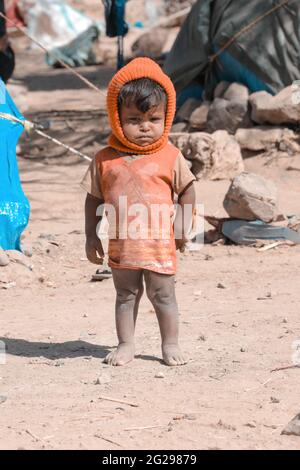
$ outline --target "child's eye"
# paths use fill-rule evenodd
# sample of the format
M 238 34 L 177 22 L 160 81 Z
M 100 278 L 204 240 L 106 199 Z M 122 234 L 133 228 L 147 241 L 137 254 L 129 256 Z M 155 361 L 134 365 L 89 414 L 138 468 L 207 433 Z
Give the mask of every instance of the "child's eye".
M 161 119 L 157 117 L 158 118 L 153 118 L 152 117 L 151 122 L 159 122 Z
M 130 118 L 129 121 L 131 123 L 138 123 L 139 121 L 139 119 L 137 118 Z

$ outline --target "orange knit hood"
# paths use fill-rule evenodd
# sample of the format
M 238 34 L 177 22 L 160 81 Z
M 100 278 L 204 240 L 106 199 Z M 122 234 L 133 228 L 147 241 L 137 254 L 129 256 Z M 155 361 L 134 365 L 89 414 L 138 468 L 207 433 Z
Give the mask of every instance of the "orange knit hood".
M 112 130 L 112 134 L 109 139 L 109 146 L 121 152 L 139 154 L 149 154 L 157 152 L 164 148 L 168 142 L 168 137 L 173 121 L 176 109 L 176 93 L 173 84 L 169 78 L 155 62 L 148 58 L 138 58 L 133 60 L 116 73 L 109 84 L 107 96 L 107 106 L 110 124 Z M 118 96 L 122 87 L 128 82 L 141 78 L 149 78 L 159 83 L 165 90 L 167 94 L 167 107 L 164 133 L 159 140 L 149 145 L 143 147 L 129 141 L 124 135 L 120 121 L 118 109 Z

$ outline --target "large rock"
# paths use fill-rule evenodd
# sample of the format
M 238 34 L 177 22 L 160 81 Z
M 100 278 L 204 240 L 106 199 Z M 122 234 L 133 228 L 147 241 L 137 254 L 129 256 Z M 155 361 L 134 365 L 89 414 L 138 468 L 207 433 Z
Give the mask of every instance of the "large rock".
M 265 222 L 271 222 L 277 214 L 277 189 L 274 183 L 258 175 L 251 173 L 243 172 L 234 179 L 225 197 L 223 205 L 229 216 L 233 218 L 247 220 L 254 220 L 259 219 Z
M 180 108 L 177 113 L 176 116 L 176 120 L 180 121 L 181 122 L 189 122 L 191 116 L 194 111 L 201 105 L 201 101 L 197 99 L 193 98 L 188 98 Z
M 295 92 L 293 86 L 285 88 L 275 96 L 273 96 L 265 91 L 255 93 L 250 96 L 249 101 L 252 108 L 252 112 L 251 116 L 253 121 L 260 124 L 268 123 L 277 125 L 293 123 L 294 124 L 299 124 L 300 118 L 300 108 L 293 96 Z
M 246 86 L 239 83 L 231 83 L 224 93 L 222 97 L 227 100 L 230 101 L 242 101 L 247 102 L 249 97 L 249 91 L 247 87 Z
M 178 147 L 186 158 L 192 161 L 192 171 L 199 180 L 200 178 L 213 180 L 222 179 L 231 179 L 244 170 L 244 165 L 241 154 L 240 147 L 233 137 L 229 135 L 226 131 L 218 131 L 212 134 L 201 132 L 191 133 L 193 134 L 184 133 L 170 134 L 170 139 L 173 144 Z
M 231 84 L 229 84 L 231 83 L 226 81 L 222 81 L 218 83 L 219 84 L 215 87 L 214 94 L 214 98 L 223 98 L 224 96 L 224 94 Z
M 291 154 L 300 152 L 300 144 L 299 137 L 296 133 L 289 129 L 280 127 L 258 126 L 251 129 L 238 129 L 235 135 L 236 140 L 240 145 L 241 149 L 245 149 L 253 151 L 264 151 L 273 149 L 277 149 Z
M 132 46 L 132 52 L 135 57 L 146 56 L 152 58 L 158 58 L 162 53 L 166 42 L 168 37 L 168 31 L 163 28 L 155 28 L 150 31 L 143 34 L 136 40 Z
M 181 121 L 174 124 L 173 125 L 171 129 L 171 132 L 174 133 L 182 133 L 187 131 L 188 129 L 188 123 L 186 122 Z
M 210 102 L 206 101 L 205 101 L 198 107 L 193 111 L 191 115 L 189 120 L 191 129 L 196 130 L 205 130 L 206 127 L 208 114 L 210 106 Z
M 217 130 L 226 130 L 233 135 L 240 126 L 246 128 L 252 125 L 251 124 L 250 117 L 248 107 L 248 101 L 229 101 L 222 98 L 216 98 L 210 108 L 207 118 L 207 125 L 206 127 L 208 132 L 213 132 Z

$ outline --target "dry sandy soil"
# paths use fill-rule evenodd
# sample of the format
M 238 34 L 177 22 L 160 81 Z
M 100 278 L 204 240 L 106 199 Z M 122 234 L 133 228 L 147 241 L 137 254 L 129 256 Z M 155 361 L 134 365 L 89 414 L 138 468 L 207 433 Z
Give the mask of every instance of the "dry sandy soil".
M 32 270 L 15 263 L 0 272 L 17 285 L 10 289 L 0 289 L 1 340 L 7 345 L 6 365 L 0 365 L 0 395 L 7 398 L 0 405 L 0 449 L 300 449 L 300 437 L 281 435 L 282 428 L 299 412 L 299 368 L 270 372 L 277 367 L 292 364 L 293 342 L 300 339 L 299 311 L 300 293 L 300 247 L 282 247 L 262 253 L 253 248 L 205 245 L 201 252 L 179 255 L 177 291 L 180 308 L 181 344 L 191 361 L 185 367 L 169 368 L 161 363 L 158 326 L 150 303 L 143 298 L 136 334 L 137 355 L 134 362 L 125 367 L 113 368 L 102 363 L 103 358 L 116 344 L 114 321 L 114 292 L 112 280 L 95 283 L 89 282 L 95 268 L 86 261 L 84 252 L 83 209 L 85 195 L 78 185 L 86 168 L 85 163 L 38 139 L 23 140 L 19 161 L 23 186 L 32 206 L 31 220 L 23 241 L 33 247 Z M 63 71 L 46 69 L 40 56 L 25 51 L 19 57 L 15 78 L 28 87 L 27 103 L 29 107 L 27 115 L 51 118 L 54 133 L 90 154 L 101 144 L 107 132 L 100 113 L 101 99 Z M 299 172 L 285 171 L 291 160 L 274 161 L 268 166 L 261 156 L 246 160 L 246 168 L 274 179 L 279 188 L 281 209 L 286 214 L 299 213 Z M 199 201 L 205 204 L 206 213 L 221 216 L 223 198 L 230 182 L 199 181 Z M 95 67 L 82 72 L 104 89 L 113 70 Z M 84 122 L 79 112 L 81 106 L 96 113 Z M 77 112 L 66 120 L 65 111 L 71 108 Z M 60 116 L 49 112 L 54 109 L 60 110 Z M 72 108 L 72 96 L 77 99 Z M 107 401 L 103 396 L 119 401 Z

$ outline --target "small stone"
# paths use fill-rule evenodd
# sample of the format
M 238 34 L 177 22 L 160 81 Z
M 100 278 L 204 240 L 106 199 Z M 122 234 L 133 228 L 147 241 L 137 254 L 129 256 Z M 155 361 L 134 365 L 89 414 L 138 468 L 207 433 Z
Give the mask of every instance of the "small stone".
M 280 403 L 280 400 L 275 397 L 270 397 L 271 403 L 277 404 Z
M 155 376 L 155 378 L 164 378 L 165 377 L 163 372 L 158 372 Z
M 60 367 L 65 365 L 65 362 L 61 360 L 57 360 L 54 365 L 56 367 Z
M 0 404 L 4 403 L 7 399 L 7 396 L 0 395 Z
M 193 421 L 197 420 L 197 416 L 194 414 L 184 414 L 183 418 L 187 420 Z
M 234 328 L 238 328 L 239 324 L 237 323 L 233 323 L 232 326 Z
M 52 282 L 50 281 L 49 280 L 46 284 L 47 287 L 52 288 L 56 288 L 56 285 Z
M 194 296 L 200 297 L 202 295 L 202 291 L 200 290 L 198 291 L 194 291 Z
M 203 341 L 204 343 L 207 339 L 205 335 L 201 335 L 198 337 L 198 341 Z
M 226 289 L 226 285 L 225 287 L 222 283 L 218 283 L 217 286 L 217 288 L 224 289 Z
M 300 413 L 294 417 L 283 430 L 281 433 L 281 434 L 286 435 L 291 435 L 300 436 Z
M 16 282 L 5 282 L 4 284 L 0 284 L 0 287 L 5 290 L 9 290 L 8 289 L 16 287 Z
M 0 249 L 0 267 L 4 267 L 8 265 L 10 263 L 10 259 L 9 258 L 5 252 L 5 251 Z
M 102 385 L 107 384 L 111 382 L 111 377 L 108 375 L 103 375 L 99 377 L 94 381 L 95 386 L 96 385 Z
M 253 428 L 256 428 L 257 426 L 255 421 L 251 421 L 247 423 L 244 425 L 247 427 Z
M 283 323 L 285 324 L 289 322 L 288 321 L 286 317 L 285 317 L 282 322 Z
M 42 233 L 41 233 L 38 238 L 43 239 L 54 241 L 55 239 L 53 235 L 52 234 Z
M 85 314 L 84 313 L 83 318 L 88 318 L 88 316 L 89 315 Z
M 21 250 L 22 248 L 22 253 L 27 257 L 32 257 L 33 255 L 33 250 L 31 246 L 23 246 L 22 244 Z
M 217 424 L 220 427 L 226 430 L 236 431 L 236 427 L 232 425 L 225 423 L 220 419 Z
M 240 352 L 244 353 L 245 351 L 246 353 L 246 349 L 242 347 L 240 350 Z

